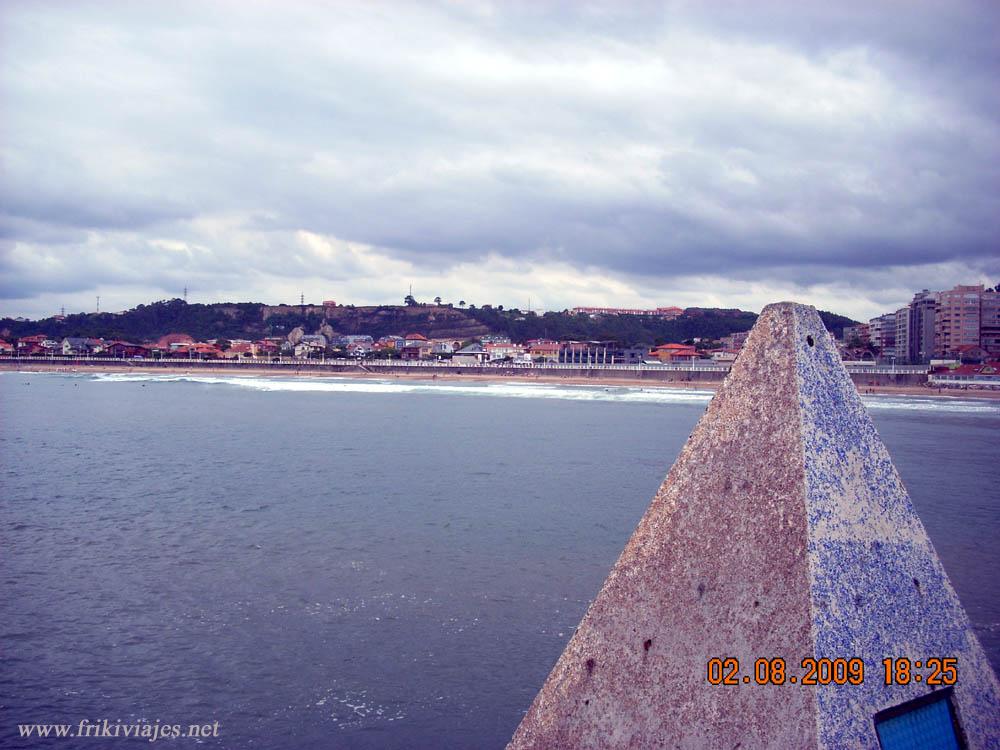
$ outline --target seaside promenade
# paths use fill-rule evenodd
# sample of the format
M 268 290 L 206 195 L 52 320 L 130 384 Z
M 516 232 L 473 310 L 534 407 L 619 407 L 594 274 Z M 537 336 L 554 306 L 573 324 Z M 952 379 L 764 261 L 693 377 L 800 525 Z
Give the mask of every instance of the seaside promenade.
M 426 361 L 276 358 L 211 359 L 176 358 L 164 359 L 136 359 L 101 357 L 33 357 L 0 357 L 0 369 L 55 370 L 90 368 L 96 370 L 161 372 L 167 370 L 196 370 L 200 372 L 281 375 L 324 375 L 362 377 L 446 377 L 519 378 L 534 380 L 634 383 L 714 387 L 723 381 L 731 368 L 731 363 L 697 362 L 678 364 L 574 364 L 552 363 L 457 364 L 446 361 Z M 845 365 L 857 387 L 919 388 L 931 393 L 927 366 L 867 365 Z

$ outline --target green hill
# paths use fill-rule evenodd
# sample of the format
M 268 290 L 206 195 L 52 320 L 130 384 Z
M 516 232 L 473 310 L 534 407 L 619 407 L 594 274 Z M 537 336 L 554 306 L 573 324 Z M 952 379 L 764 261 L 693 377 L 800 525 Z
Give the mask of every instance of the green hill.
M 560 340 L 613 340 L 626 345 L 652 345 L 695 338 L 716 339 L 733 332 L 749 330 L 758 316 L 750 312 L 709 308 L 689 308 L 675 321 L 650 316 L 614 315 L 587 316 L 563 312 L 535 313 L 489 305 L 459 309 L 449 305 L 392 305 L 357 307 L 350 305 L 325 309 L 315 306 L 268 306 L 258 303 L 189 304 L 178 298 L 139 306 L 123 313 L 83 313 L 34 321 L 0 319 L 0 336 L 8 340 L 39 333 L 55 338 L 78 336 L 137 341 L 154 340 L 168 333 L 185 333 L 196 339 L 233 338 L 257 339 L 266 336 L 284 336 L 297 325 L 314 332 L 325 320 L 340 334 L 369 334 L 377 338 L 382 335 L 420 333 L 430 338 L 472 339 L 488 333 L 506 334 L 515 342 L 539 337 Z M 820 315 L 829 329 L 839 336 L 844 326 L 855 322 L 843 316 L 821 311 Z

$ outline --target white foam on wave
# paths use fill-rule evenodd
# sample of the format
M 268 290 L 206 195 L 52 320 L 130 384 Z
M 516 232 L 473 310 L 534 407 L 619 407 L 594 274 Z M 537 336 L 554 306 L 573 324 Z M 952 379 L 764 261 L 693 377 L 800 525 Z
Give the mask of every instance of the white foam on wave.
M 336 378 L 318 378 L 251 376 L 224 376 L 191 374 L 117 373 L 57 373 L 23 372 L 22 375 L 55 374 L 64 377 L 83 377 L 103 383 L 139 382 L 160 383 L 185 382 L 236 387 L 265 392 L 362 393 L 396 395 L 417 394 L 475 396 L 652 404 L 679 404 L 706 405 L 713 395 L 712 391 L 661 387 L 538 384 L 521 382 L 499 383 L 471 382 L 467 383 Z M 920 412 L 982 414 L 1000 416 L 1000 401 L 973 398 L 949 399 L 920 396 L 879 395 L 862 395 L 862 400 L 869 409 Z
M 268 392 L 278 391 L 344 393 L 425 394 L 519 398 L 540 398 L 569 400 L 653 403 L 681 403 L 704 404 L 712 398 L 712 392 L 681 389 L 559 385 L 520 383 L 481 383 L 457 384 L 420 381 L 403 382 L 388 380 L 319 379 L 259 377 L 233 377 L 221 376 L 103 373 L 94 375 L 95 380 L 102 382 L 188 382 L 215 385 L 226 385 Z
M 862 400 L 867 408 L 880 410 L 923 411 L 991 414 L 1000 416 L 1000 402 L 992 400 L 983 399 L 979 400 L 972 398 L 967 399 L 931 398 L 918 396 L 868 395 L 862 395 Z

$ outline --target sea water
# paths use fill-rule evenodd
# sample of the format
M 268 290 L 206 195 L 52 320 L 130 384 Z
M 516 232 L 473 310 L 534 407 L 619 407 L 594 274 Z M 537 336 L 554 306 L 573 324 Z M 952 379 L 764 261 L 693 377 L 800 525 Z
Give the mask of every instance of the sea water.
M 98 721 L 191 725 L 218 722 L 218 737 L 202 740 L 202 746 L 284 748 L 497 748 L 505 745 L 711 397 L 711 393 L 660 388 L 248 377 L 2 373 L 0 379 L 0 747 L 35 747 L 38 742 L 17 739 L 17 724 Z M 1000 667 L 1000 515 L 1000 401 L 866 396 L 866 403 L 995 668 Z

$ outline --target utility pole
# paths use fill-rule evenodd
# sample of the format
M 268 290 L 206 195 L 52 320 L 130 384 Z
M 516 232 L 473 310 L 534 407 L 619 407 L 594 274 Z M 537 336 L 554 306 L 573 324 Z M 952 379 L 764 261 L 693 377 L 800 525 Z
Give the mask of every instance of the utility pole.
M 183 300 L 186 304 L 187 302 L 188 292 L 188 288 L 185 286 L 183 289 Z
M 100 296 L 98 295 L 96 299 L 96 313 L 99 314 L 100 312 Z

